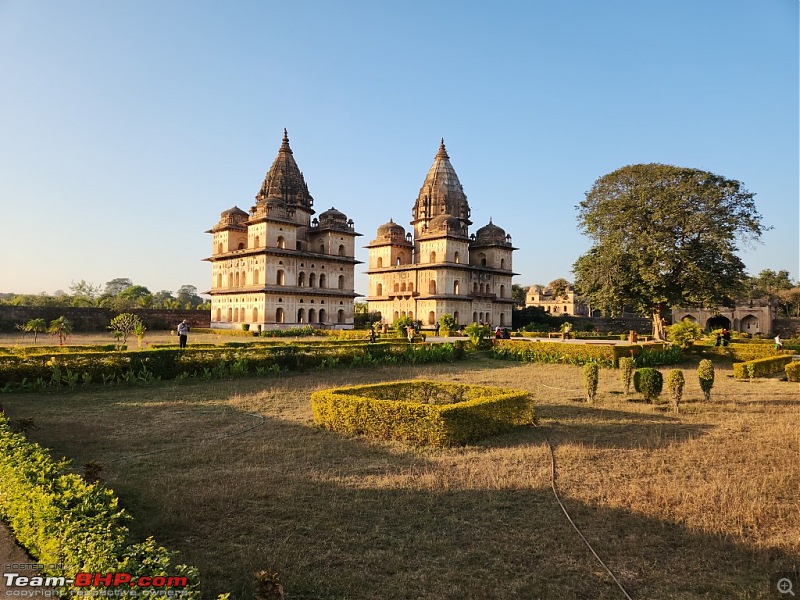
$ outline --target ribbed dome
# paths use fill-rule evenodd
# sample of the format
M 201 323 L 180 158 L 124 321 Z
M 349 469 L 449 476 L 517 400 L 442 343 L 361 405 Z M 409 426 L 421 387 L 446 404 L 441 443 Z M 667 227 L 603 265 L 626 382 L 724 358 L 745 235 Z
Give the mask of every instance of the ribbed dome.
M 226 210 L 221 213 L 221 216 L 232 215 L 243 216 L 247 218 L 248 214 L 237 206 L 234 206 Z
M 269 198 L 276 198 L 281 199 L 291 204 L 296 204 L 308 208 L 313 205 L 313 199 L 309 192 L 303 176 L 296 163 L 290 146 L 286 129 L 284 129 L 283 140 L 277 156 L 266 175 L 260 191 L 256 196 L 257 201 L 262 202 Z
M 447 215 L 462 219 L 468 225 L 472 223 L 469 221 L 470 211 L 466 196 L 456 173 L 450 162 L 442 139 L 438 152 L 421 188 L 413 210 L 414 223 L 421 221 L 426 222 L 441 215 Z
M 319 216 L 319 220 L 341 220 L 345 222 L 347 221 L 347 216 L 333 207 L 323 212 Z
M 490 218 L 489 223 L 477 230 L 475 240 L 477 243 L 486 244 L 507 244 L 506 233 L 503 229 L 493 224 Z
M 395 223 L 390 218 L 390 221 L 378 227 L 376 237 L 373 243 L 407 244 L 406 231 L 401 225 Z

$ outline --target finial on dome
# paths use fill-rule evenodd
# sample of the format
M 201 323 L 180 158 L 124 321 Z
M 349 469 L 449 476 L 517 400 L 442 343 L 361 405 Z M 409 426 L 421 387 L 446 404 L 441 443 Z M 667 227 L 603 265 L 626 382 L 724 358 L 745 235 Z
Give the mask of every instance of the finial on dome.
M 492 217 L 490 216 L 489 220 L 489 224 L 492 224 Z
M 287 151 L 290 153 L 292 152 L 290 147 L 289 144 L 288 133 L 286 128 L 284 128 L 284 133 L 281 146 L 281 151 Z
M 440 146 L 437 153 L 437 157 L 449 158 L 448 154 L 447 154 L 443 137 L 442 137 L 440 141 Z

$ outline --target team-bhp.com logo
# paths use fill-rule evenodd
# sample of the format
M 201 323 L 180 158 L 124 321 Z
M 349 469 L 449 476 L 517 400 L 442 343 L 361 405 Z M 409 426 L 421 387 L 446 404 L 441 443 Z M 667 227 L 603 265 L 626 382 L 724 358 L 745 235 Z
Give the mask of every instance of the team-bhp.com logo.
M 3 574 L 7 596 L 43 596 L 48 595 L 43 593 L 20 593 L 35 588 L 39 590 L 51 588 L 72 589 L 72 596 L 180 596 L 186 593 L 184 589 L 188 586 L 188 578 L 184 576 L 155 575 L 151 576 L 135 576 L 127 572 L 107 573 L 99 573 L 79 572 L 73 579 L 62 576 L 44 576 L 9 572 Z

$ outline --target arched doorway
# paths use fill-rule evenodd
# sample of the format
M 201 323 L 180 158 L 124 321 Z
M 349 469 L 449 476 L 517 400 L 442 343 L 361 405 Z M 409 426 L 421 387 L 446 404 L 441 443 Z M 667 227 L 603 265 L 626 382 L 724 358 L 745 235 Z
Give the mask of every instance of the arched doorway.
M 728 318 L 721 315 L 716 316 L 711 318 L 707 321 L 706 326 L 707 330 L 722 329 L 731 329 L 731 323 Z

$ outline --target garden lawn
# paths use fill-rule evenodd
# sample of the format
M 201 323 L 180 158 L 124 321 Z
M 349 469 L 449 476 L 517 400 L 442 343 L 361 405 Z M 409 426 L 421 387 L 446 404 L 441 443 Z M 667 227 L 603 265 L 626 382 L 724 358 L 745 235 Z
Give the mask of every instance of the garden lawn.
M 135 519 L 131 530 L 139 540 L 150 534 L 199 568 L 208 598 L 229 590 L 234 598 L 253 598 L 254 571 L 269 568 L 279 573 L 290 599 L 410 600 L 621 598 L 621 593 L 568 524 L 550 489 L 551 462 L 546 437 L 554 444 L 560 494 L 574 521 L 633 598 L 770 598 L 770 575 L 800 565 L 800 428 L 800 385 L 777 380 L 734 381 L 729 367 L 718 365 L 711 403 L 703 403 L 694 363 L 683 370 L 687 383 L 680 415 L 666 405 L 645 405 L 634 395 L 626 400 L 616 370 L 601 369 L 596 403 L 585 404 L 580 367 L 510 363 L 484 358 L 442 365 L 326 370 L 279 377 L 105 388 L 55 394 L 7 394 L 0 399 L 12 422 L 31 417 L 35 424 L 28 437 L 73 460 L 77 471 L 90 460 L 103 464 L 103 476 Z M 471 446 L 449 449 L 420 448 L 323 431 L 313 425 L 309 401 L 312 390 L 412 378 L 519 388 L 532 393 L 540 423 Z

